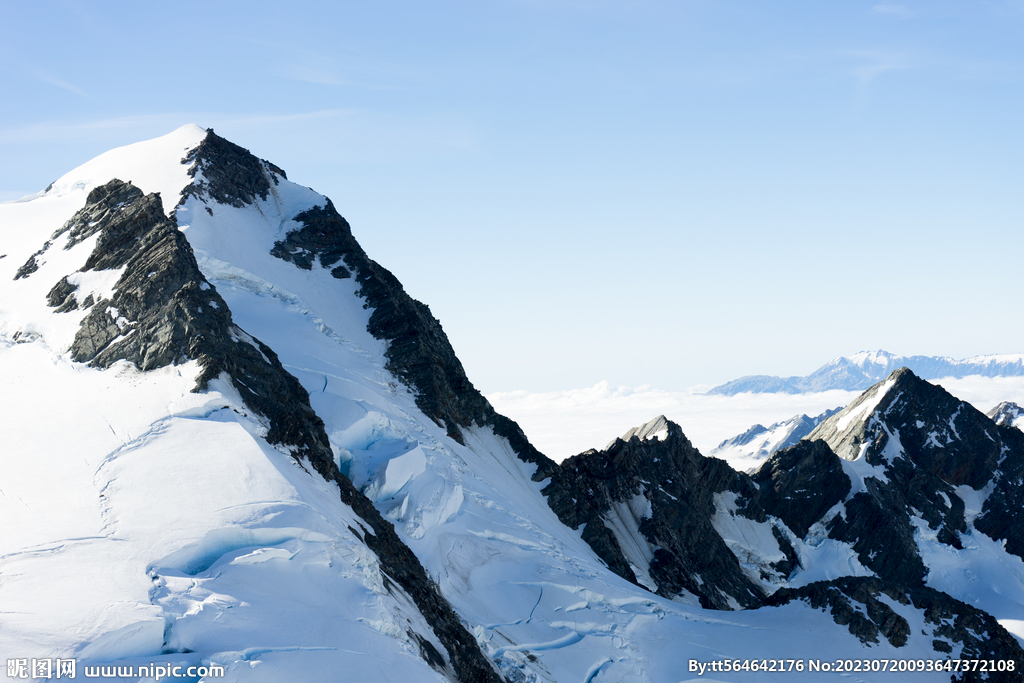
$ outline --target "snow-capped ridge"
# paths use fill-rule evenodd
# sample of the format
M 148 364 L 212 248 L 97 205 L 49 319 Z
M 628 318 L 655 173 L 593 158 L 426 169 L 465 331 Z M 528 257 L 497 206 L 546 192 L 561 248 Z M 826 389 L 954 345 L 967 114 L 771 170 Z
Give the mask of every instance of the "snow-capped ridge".
M 756 424 L 743 433 L 729 439 L 724 440 L 716 447 L 708 453 L 709 456 L 724 459 L 744 469 L 750 469 L 758 466 L 774 453 L 794 445 L 813 431 L 821 422 L 840 411 L 843 407 L 836 407 L 813 417 L 802 414 L 766 427 Z
M 923 379 L 959 378 L 975 375 L 991 377 L 1024 376 L 1024 354 L 1002 354 L 977 356 L 959 360 L 948 357 L 902 356 L 879 350 L 859 352 L 848 357 L 835 358 L 808 375 L 783 378 L 774 376 L 758 375 L 742 377 L 711 389 L 706 393 L 729 395 L 745 392 L 760 393 L 801 393 L 834 390 L 864 390 L 901 367 L 907 367 Z
M 1024 410 L 1020 406 L 1013 402 L 1003 401 L 986 413 L 997 425 L 1014 427 L 1021 429 L 1024 425 Z

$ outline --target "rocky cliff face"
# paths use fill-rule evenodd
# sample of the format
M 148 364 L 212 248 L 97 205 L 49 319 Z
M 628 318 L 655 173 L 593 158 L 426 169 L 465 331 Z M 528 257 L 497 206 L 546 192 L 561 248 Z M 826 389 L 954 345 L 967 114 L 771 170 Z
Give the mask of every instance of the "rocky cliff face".
M 846 503 L 846 521 L 837 519 L 831 533 L 834 538 L 855 539 L 863 560 L 882 576 L 909 582 L 925 573 L 918 560 L 911 518 L 921 519 L 937 534 L 938 542 L 960 548 L 959 534 L 966 531 L 964 504 L 955 491 L 962 486 L 974 491 L 993 488 L 974 527 L 994 538 L 1007 540 L 1007 549 L 1019 556 L 1024 550 L 1024 539 L 1014 524 L 1023 499 L 1015 482 L 1020 481 L 1024 464 L 1024 443 L 1020 431 L 996 425 L 979 411 L 903 368 L 865 393 L 841 413 L 824 422 L 807 438 L 826 442 L 841 457 L 862 463 L 863 487 Z
M 755 489 L 748 477 L 732 470 L 724 461 L 704 457 L 688 442 L 680 427 L 661 416 L 615 440 L 603 451 L 589 451 L 563 461 L 543 491 L 550 505 L 564 523 L 573 528 L 583 526 L 583 537 L 616 573 L 670 598 L 685 591 L 698 597 L 703 606 L 718 609 L 755 607 L 763 597 L 763 590 L 749 578 L 711 521 L 716 511 L 714 495 L 728 491 L 751 497 Z

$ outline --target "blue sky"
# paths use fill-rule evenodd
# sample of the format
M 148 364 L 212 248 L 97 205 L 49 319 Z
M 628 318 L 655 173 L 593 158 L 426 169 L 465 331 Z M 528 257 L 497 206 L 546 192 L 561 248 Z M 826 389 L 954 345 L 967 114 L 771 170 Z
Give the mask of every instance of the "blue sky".
M 495 0 L 491 2 L 176 3 L 66 2 L 3 3 L 0 27 L 0 201 L 32 193 L 105 149 L 163 134 L 191 121 L 210 128 L 285 168 L 291 178 L 331 197 L 371 256 L 387 267 L 440 318 L 472 380 L 485 392 L 585 388 L 599 382 L 670 389 L 723 382 L 745 374 L 805 374 L 835 356 L 881 347 L 896 353 L 962 356 L 1024 352 L 1020 269 L 1024 190 L 1024 1 L 852 2 Z

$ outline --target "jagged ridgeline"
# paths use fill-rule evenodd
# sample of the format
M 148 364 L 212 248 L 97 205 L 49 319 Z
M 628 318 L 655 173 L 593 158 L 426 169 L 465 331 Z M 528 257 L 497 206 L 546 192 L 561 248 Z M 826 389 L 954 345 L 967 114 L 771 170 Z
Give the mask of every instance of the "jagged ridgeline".
M 885 597 L 921 610 L 939 652 L 961 651 L 979 657 L 1021 657 L 1020 646 L 993 617 L 972 605 L 969 589 L 953 597 L 927 584 L 928 578 L 971 569 L 942 565 L 944 556 L 955 558 L 979 533 L 1006 546 L 1005 563 L 1024 557 L 1022 538 L 1024 432 L 1001 425 L 903 367 L 872 387 L 843 411 L 831 411 L 807 438 L 774 454 L 751 474 L 735 472 L 723 461 L 702 456 L 687 440 L 679 426 L 661 416 L 615 440 L 602 451 L 592 450 L 563 461 L 544 491 L 562 522 L 581 531 L 596 553 L 620 576 L 671 598 L 697 601 L 712 610 L 776 606 L 799 600 L 829 612 L 867 645 L 885 638 L 896 648 L 905 644 L 910 625 L 885 604 Z M 830 566 L 821 568 L 828 553 L 834 558 Z M 1012 407 L 997 412 L 1012 416 Z

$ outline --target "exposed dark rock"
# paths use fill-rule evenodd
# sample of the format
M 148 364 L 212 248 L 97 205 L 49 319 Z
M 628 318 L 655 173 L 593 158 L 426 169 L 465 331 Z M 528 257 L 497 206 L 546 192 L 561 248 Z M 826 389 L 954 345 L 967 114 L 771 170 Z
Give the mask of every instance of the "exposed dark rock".
M 995 489 L 987 499 L 983 513 L 973 525 L 995 539 L 1007 539 L 1007 550 L 1024 557 L 1024 492 L 1019 484 L 1024 480 L 1024 432 L 997 425 L 971 406 L 902 367 L 851 404 L 846 410 L 822 423 L 808 438 L 827 442 L 838 455 L 851 459 L 863 453 L 864 461 L 880 470 L 880 476 L 865 479 L 867 491 L 857 494 L 847 505 L 847 521 L 836 519 L 829 536 L 851 542 L 861 552 L 860 561 L 885 578 L 906 582 L 925 573 L 913 537 L 912 515 L 925 520 L 940 542 L 960 548 L 959 535 L 967 531 L 963 502 L 954 489 L 966 485 L 978 491 L 993 481 Z M 863 411 L 849 421 L 844 416 Z M 862 405 L 872 401 L 869 413 Z
M 106 264 L 125 260 L 125 253 L 131 249 L 133 239 L 137 239 L 142 229 L 138 224 L 148 224 L 164 218 L 162 207 L 158 194 L 151 195 L 156 199 L 139 204 L 145 193 L 129 182 L 112 181 L 92 190 L 87 197 L 86 206 L 53 235 L 53 239 L 66 232 L 70 233 L 64 249 L 70 249 L 95 234 L 104 230 L 93 253 L 98 258 L 104 258 L 108 260 L 88 263 L 85 269 L 99 270 L 115 267 Z
M 201 177 L 183 190 L 179 205 L 191 196 L 209 199 L 217 203 L 229 205 L 239 208 L 253 203 L 257 197 L 262 200 L 266 200 L 271 189 L 271 183 L 278 185 L 277 175 L 286 179 L 284 171 L 278 167 L 254 156 L 247 150 L 215 134 L 211 128 L 203 141 L 182 160 L 182 164 L 191 164 L 188 173 L 191 178 Z
M 750 503 L 780 519 L 800 538 L 806 537 L 810 527 L 835 505 L 844 499 L 851 489 L 849 478 L 844 473 L 839 459 L 823 441 L 810 442 L 804 441 L 788 449 L 780 451 L 762 465 L 752 476 L 759 489 Z
M 732 470 L 724 461 L 702 456 L 687 440 L 679 426 L 661 417 L 626 435 L 629 440 L 617 439 L 604 451 L 589 451 L 563 461 L 542 492 L 562 522 L 574 529 L 586 523 L 583 536 L 612 570 L 631 581 L 638 581 L 614 536 L 604 522 L 615 514 L 622 514 L 639 500 L 646 500 L 650 515 L 635 515 L 633 521 L 654 553 L 648 569 L 660 595 L 672 597 L 684 589 L 698 596 L 704 607 L 730 610 L 730 597 L 741 607 L 757 607 L 764 592 L 745 575 L 738 561 L 710 521 L 715 513 L 714 494 L 729 490 L 750 497 L 755 489 L 748 477 Z M 660 432 L 666 438 L 649 437 Z
M 196 359 L 201 367 L 196 390 L 203 390 L 217 377 L 228 377 L 249 408 L 267 420 L 267 441 L 287 449 L 299 462 L 307 462 L 323 477 L 338 484 L 342 500 L 354 509 L 371 529 L 362 539 L 378 555 L 382 572 L 410 596 L 448 652 L 447 662 L 439 666 L 437 649 L 420 644 L 426 660 L 441 671 L 449 671 L 461 681 L 500 681 L 501 679 L 412 553 L 372 504 L 337 469 L 322 422 L 310 406 L 307 391 L 283 368 L 274 351 L 236 326 L 225 302 L 199 271 L 192 249 L 173 219 L 162 214 L 158 195 L 145 195 L 116 179 L 89 195 L 96 201 L 81 210 L 92 216 L 107 198 L 129 196 L 118 211 L 106 212 L 94 227 L 101 234 L 85 268 L 124 268 L 111 299 L 98 302 L 83 321 L 72 348 L 73 358 L 103 368 L 126 359 L 144 371 Z
M 1024 559 L 1024 433 L 1015 427 L 997 426 L 998 439 L 1002 446 L 1002 452 L 997 473 L 993 477 L 995 484 L 994 489 L 986 500 L 981 514 L 973 523 L 976 528 L 996 540 L 1006 540 L 1006 550 Z
M 765 600 L 767 606 L 784 605 L 798 599 L 817 609 L 828 610 L 837 624 L 844 625 L 865 644 L 880 643 L 879 635 L 895 647 L 903 647 L 912 634 L 907 621 L 880 598 L 884 595 L 896 603 L 922 611 L 925 624 L 931 628 L 932 643 L 936 650 L 952 652 L 954 645 L 963 644 L 959 659 L 1007 660 L 1024 661 L 1024 651 L 1017 642 L 991 615 L 936 590 L 926 587 L 909 587 L 871 577 L 848 577 L 828 581 L 816 582 L 800 588 L 782 588 Z M 980 672 L 970 672 L 963 678 L 953 678 L 963 681 L 1015 682 L 1021 680 L 1019 671 L 1009 672 L 991 672 L 986 679 Z
M 57 309 L 57 312 L 64 312 L 77 309 L 78 303 L 74 293 L 79 287 L 68 282 L 66 275 L 50 290 L 47 297 L 48 305 Z
M 40 257 L 53 244 L 48 239 L 41 248 L 29 257 L 26 262 L 17 270 L 13 279 L 16 280 L 27 277 L 38 270 L 39 264 L 37 257 Z
M 836 515 L 828 525 L 828 537 L 849 543 L 858 554 L 859 561 L 880 576 L 903 585 L 923 585 L 927 571 L 917 549 L 910 518 L 899 491 L 886 486 L 876 479 L 866 479 L 867 492 L 858 493 L 845 503 L 846 515 Z

